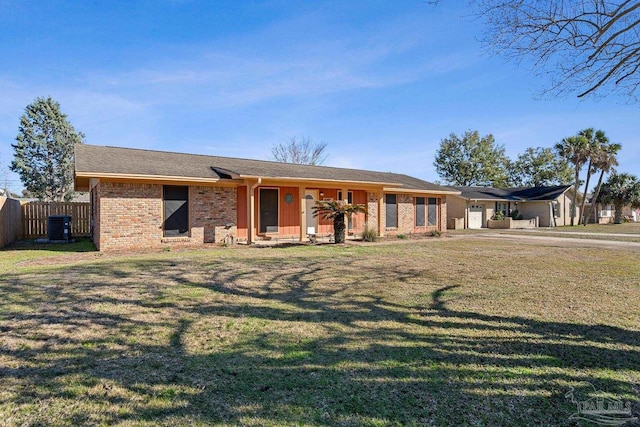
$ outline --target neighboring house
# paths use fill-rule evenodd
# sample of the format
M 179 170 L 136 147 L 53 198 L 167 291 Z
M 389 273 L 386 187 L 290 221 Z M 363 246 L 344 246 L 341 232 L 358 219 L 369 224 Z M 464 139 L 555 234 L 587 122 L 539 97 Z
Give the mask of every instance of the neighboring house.
M 596 208 L 597 210 L 597 217 L 594 217 L 592 213 L 589 219 L 589 223 L 609 224 L 614 222 L 615 212 L 615 208 L 613 204 L 604 205 L 598 204 Z M 630 220 L 634 222 L 640 221 L 640 209 L 634 209 L 629 205 L 624 205 L 622 211 L 622 217 Z M 585 205 L 585 209 L 593 213 L 593 204 L 589 202 Z
M 516 211 L 526 219 L 538 217 L 539 227 L 549 227 L 565 225 L 571 225 L 571 208 L 574 190 L 572 185 L 565 186 L 529 187 L 502 189 L 488 187 L 453 187 L 462 193 L 458 195 L 454 195 L 448 198 L 448 218 L 462 218 L 464 222 L 464 228 L 478 229 L 487 227 L 487 220 L 492 219 L 497 211 L 501 211 L 506 217 Z M 580 205 L 575 208 L 575 224 L 578 220 Z M 582 200 L 578 194 L 578 201 Z
M 330 167 L 292 164 L 253 160 L 90 145 L 82 144 L 75 147 L 75 191 L 89 191 L 91 197 L 93 238 L 99 250 L 160 246 L 165 244 L 194 245 L 237 241 L 251 243 L 263 239 L 282 238 L 303 241 L 311 234 L 329 234 L 333 232 L 332 222 L 312 215 L 316 200 L 339 200 L 366 205 L 368 213 L 354 215 L 348 225 L 350 235 L 360 234 L 366 223 L 375 228 L 380 236 L 405 233 L 422 233 L 446 229 L 448 196 L 459 194 L 456 190 L 400 174 Z

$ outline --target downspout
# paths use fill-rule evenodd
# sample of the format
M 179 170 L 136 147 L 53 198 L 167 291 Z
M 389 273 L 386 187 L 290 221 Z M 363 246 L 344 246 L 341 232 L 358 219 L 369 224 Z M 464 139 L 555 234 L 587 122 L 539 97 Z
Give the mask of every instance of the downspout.
M 248 193 L 249 200 L 248 207 L 248 224 L 247 245 L 254 243 L 254 230 L 255 216 L 255 200 L 254 193 L 256 188 L 261 185 L 262 181 L 262 177 L 259 177 L 256 183 L 249 188 Z

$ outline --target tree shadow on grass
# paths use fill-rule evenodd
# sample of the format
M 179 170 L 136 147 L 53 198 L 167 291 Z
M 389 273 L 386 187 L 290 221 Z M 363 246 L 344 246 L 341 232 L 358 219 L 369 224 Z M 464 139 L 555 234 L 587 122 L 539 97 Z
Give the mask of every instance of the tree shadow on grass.
M 630 397 L 631 381 L 640 379 L 640 332 L 606 325 L 595 326 L 448 309 L 448 299 L 460 285 L 441 285 L 427 268 L 392 268 L 388 265 L 370 266 L 362 274 L 358 258 L 315 260 L 293 255 L 285 260 L 257 256 L 249 260 L 218 259 L 207 262 L 131 260 L 122 265 L 115 263 L 90 264 L 4 277 L 0 289 L 0 326 L 3 336 L 0 351 L 0 374 L 6 383 L 5 393 L 0 394 L 0 415 L 16 424 L 110 424 L 128 421 L 153 425 L 213 423 L 272 425 L 574 425 L 567 419 L 574 409 L 564 396 L 569 386 L 589 382 L 615 396 Z M 415 289 L 408 295 L 394 293 L 403 286 Z

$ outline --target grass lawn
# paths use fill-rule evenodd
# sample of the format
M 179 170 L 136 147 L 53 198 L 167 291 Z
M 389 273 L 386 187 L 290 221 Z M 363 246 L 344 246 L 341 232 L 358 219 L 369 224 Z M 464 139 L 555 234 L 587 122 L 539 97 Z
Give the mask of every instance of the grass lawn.
M 521 233 L 530 234 L 535 232 L 535 235 L 542 236 L 584 239 L 640 243 L 640 223 L 625 223 L 623 224 L 609 224 L 603 225 L 589 224 L 586 226 L 581 225 L 571 226 L 565 226 L 549 228 L 538 228 L 534 230 L 521 230 L 517 229 L 505 230 L 488 230 L 500 233 L 523 234 Z
M 640 223 L 628 222 L 630 223 L 616 224 L 587 224 L 586 226 L 580 225 L 555 227 L 552 231 L 561 232 L 570 232 L 591 233 L 598 234 L 602 233 L 625 234 L 634 234 L 640 236 Z
M 370 246 L 304 246 L 284 248 L 219 249 L 119 255 L 86 252 L 86 242 L 67 247 L 78 252 L 64 253 L 44 247 L 0 252 L 0 418 L 5 425 L 186 425 L 338 425 L 361 426 L 416 425 L 453 426 L 576 426 L 569 418 L 576 408 L 564 395 L 574 386 L 577 400 L 589 398 L 587 381 L 610 397 L 632 402 L 637 413 L 640 379 L 640 265 L 637 252 L 449 238 Z

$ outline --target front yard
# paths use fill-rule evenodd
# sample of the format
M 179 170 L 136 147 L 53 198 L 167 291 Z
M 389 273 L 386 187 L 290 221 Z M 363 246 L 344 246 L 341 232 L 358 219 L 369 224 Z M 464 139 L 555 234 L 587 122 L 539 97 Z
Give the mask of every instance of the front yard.
M 586 398 L 590 383 L 614 398 L 637 403 L 640 392 L 640 252 L 596 248 L 562 247 L 505 241 L 445 238 L 398 244 L 363 246 L 303 246 L 284 248 L 233 248 L 110 256 L 92 252 L 0 251 L 0 420 L 9 425 L 351 425 L 356 426 L 419 425 L 450 426 L 578 425 L 568 417 L 577 409 L 564 395 L 574 386 L 576 399 Z

